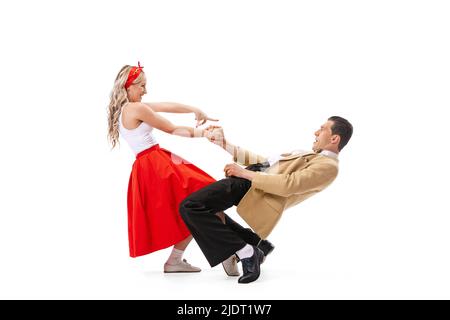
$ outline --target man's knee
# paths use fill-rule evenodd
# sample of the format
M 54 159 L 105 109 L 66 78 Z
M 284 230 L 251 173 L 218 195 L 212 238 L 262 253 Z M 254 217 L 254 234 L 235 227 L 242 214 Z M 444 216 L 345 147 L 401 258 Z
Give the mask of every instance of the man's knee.
M 188 201 L 189 200 L 185 199 L 180 203 L 179 207 L 179 211 L 181 216 L 182 217 L 184 221 L 189 214 L 188 205 L 187 206 Z
M 192 200 L 188 197 L 187 197 L 180 203 L 179 210 L 181 216 L 185 222 L 188 218 L 193 212 L 193 210 L 195 206 L 195 201 Z

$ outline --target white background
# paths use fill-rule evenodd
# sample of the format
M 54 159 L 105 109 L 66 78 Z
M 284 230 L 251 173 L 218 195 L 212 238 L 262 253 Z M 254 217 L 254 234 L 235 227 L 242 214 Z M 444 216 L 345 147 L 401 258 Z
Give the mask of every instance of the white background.
M 1 111 L 0 140 L 0 299 L 358 299 L 450 299 L 450 227 L 448 185 L 450 74 L 450 5 L 445 1 L 233 1 L 17 1 L 0 4 L 0 75 Z M 340 175 L 324 192 L 287 211 L 269 238 L 277 247 L 263 266 L 261 278 L 251 285 L 238 285 L 235 278 L 227 279 L 220 266 L 211 269 L 195 242 L 185 252 L 189 262 L 204 268 L 199 275 L 164 275 L 161 270 L 170 248 L 134 260 L 128 256 L 126 197 L 128 178 L 134 157 L 126 142 L 112 152 L 107 143 L 106 109 L 115 77 L 123 64 L 136 64 L 139 59 L 145 67 L 149 85 L 146 101 L 174 101 L 198 106 L 211 116 L 218 117 L 230 141 L 264 155 L 312 146 L 313 132 L 332 114 L 348 118 L 354 125 L 354 137 L 340 155 Z M 221 178 L 223 166 L 231 160 L 224 151 L 206 141 L 174 137 L 160 132 L 156 133 L 161 145 L 184 157 L 217 178 Z M 195 125 L 193 115 L 166 115 L 174 124 Z M 234 208 L 227 212 L 236 218 Z

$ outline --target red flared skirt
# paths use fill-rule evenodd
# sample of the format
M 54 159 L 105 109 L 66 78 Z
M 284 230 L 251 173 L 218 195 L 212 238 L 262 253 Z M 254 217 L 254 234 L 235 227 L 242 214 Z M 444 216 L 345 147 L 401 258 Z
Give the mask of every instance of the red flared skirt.
M 128 188 L 128 226 L 130 253 L 130 257 L 138 257 L 174 245 L 189 236 L 190 232 L 184 223 L 179 213 L 179 205 L 187 196 L 203 187 L 215 182 L 216 180 L 200 169 L 167 150 L 156 145 L 139 153 L 133 165 Z

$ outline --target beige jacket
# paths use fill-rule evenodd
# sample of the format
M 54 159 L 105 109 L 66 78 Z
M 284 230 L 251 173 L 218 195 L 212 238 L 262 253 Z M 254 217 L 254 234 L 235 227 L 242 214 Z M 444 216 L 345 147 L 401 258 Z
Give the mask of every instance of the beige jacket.
M 280 160 L 278 164 L 272 166 L 265 172 L 258 172 L 258 175 L 253 179 L 251 188 L 241 200 L 237 208 L 237 212 L 246 222 L 261 238 L 265 239 L 273 229 L 281 217 L 283 211 L 301 202 L 326 188 L 336 177 L 338 173 L 338 160 L 329 157 L 314 153 L 302 155 L 283 154 L 284 158 Z M 241 148 L 239 148 L 237 154 L 233 160 L 238 163 L 245 166 L 256 163 L 267 161 L 267 158 L 263 157 Z

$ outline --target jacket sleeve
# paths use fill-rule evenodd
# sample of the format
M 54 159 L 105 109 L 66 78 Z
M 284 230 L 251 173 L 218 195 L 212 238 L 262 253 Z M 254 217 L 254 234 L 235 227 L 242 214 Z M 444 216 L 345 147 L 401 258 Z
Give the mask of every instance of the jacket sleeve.
M 318 164 L 312 164 L 305 169 L 286 174 L 269 174 L 259 173 L 252 181 L 252 186 L 265 192 L 285 197 L 295 194 L 300 194 L 312 191 L 320 191 L 330 184 L 336 177 L 338 172 L 338 167 L 330 164 L 316 163 Z
M 244 166 L 247 166 L 252 164 L 261 163 L 267 161 L 267 157 L 266 157 L 253 153 L 250 151 L 240 147 L 236 147 L 236 152 L 233 158 L 233 161 Z

